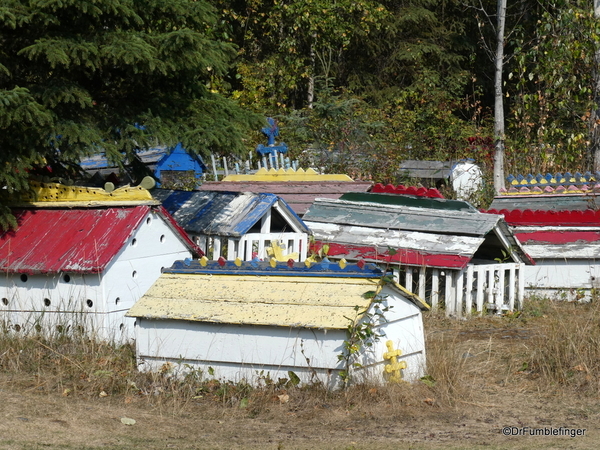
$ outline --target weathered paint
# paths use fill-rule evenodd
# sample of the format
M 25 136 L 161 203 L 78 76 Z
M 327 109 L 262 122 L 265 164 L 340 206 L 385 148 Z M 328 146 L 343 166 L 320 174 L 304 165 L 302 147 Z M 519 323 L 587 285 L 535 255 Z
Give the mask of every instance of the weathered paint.
M 313 203 L 316 198 L 326 198 L 337 199 L 343 194 L 349 192 L 365 192 L 371 188 L 372 182 L 351 181 L 347 182 L 329 181 L 314 181 L 262 182 L 229 182 L 205 182 L 199 190 L 236 192 L 272 193 L 284 199 L 289 206 L 293 209 L 296 214 L 303 215 Z
M 500 215 L 482 214 L 474 210 L 438 210 L 431 207 L 418 207 L 377 202 L 383 194 L 360 194 L 359 198 L 375 195 L 375 202 L 357 202 L 342 200 L 317 199 L 303 218 L 311 229 L 317 242 L 326 243 L 330 246 L 329 255 L 343 257 L 349 260 L 360 258 L 383 261 L 392 261 L 419 265 L 427 263 L 430 267 L 451 268 L 463 268 L 475 255 L 478 250 L 485 246 L 498 255 L 490 255 L 490 260 L 502 256 L 496 240 L 506 253 L 516 262 L 532 263 Z M 418 198 L 413 200 L 437 202 L 441 199 Z M 403 201 L 405 196 L 388 195 Z M 398 252 L 394 255 L 389 255 L 389 247 Z M 354 198 L 359 194 L 349 194 L 347 198 Z
M 131 187 L 127 186 L 116 189 L 109 193 L 103 189 L 79 186 L 69 186 L 57 183 L 42 183 L 34 181 L 29 181 L 30 189 L 22 195 L 20 203 L 29 205 L 47 207 L 77 207 L 111 205 L 131 206 L 143 204 L 146 205 L 154 205 L 158 204 L 152 197 L 149 191 L 140 186 Z
M 395 284 L 382 284 L 381 277 L 374 277 L 372 273 L 380 271 L 371 265 L 333 265 L 326 261 L 313 266 L 278 264 L 274 267 L 260 262 L 245 262 L 238 265 L 225 261 L 219 270 L 220 264 L 203 261 L 211 268 L 197 269 L 191 260 L 176 267 L 188 267 L 196 273 L 165 273 L 127 315 L 137 317 L 136 353 L 142 370 L 158 370 L 166 362 L 172 363 L 174 370 L 183 371 L 193 368 L 207 371 L 209 365 L 217 378 L 255 382 L 259 371 L 276 379 L 293 370 L 303 382 L 320 381 L 329 387 L 340 386 L 339 372 L 345 367 L 338 357 L 343 351 L 348 326 L 358 320 L 374 320 L 375 330 L 404 352 L 401 359 L 407 362 L 404 379 L 417 380 L 425 371 L 425 348 L 421 311 L 427 308 L 422 301 L 415 302 L 416 296 Z M 381 382 L 385 379 L 384 338 L 369 347 L 365 346 L 357 357 L 363 369 L 354 369 L 357 381 L 363 374 L 372 382 Z M 385 319 L 372 319 L 372 315 L 360 316 L 367 307 L 372 314 L 375 303 L 364 294 L 369 291 L 376 291 L 382 308 L 391 307 L 385 313 Z M 354 273 L 354 279 L 346 276 Z
M 501 218 L 490 214 L 484 214 L 473 211 L 440 210 L 430 207 L 406 206 L 402 204 L 386 203 L 379 203 L 380 198 L 385 194 L 360 194 L 349 194 L 338 200 L 317 199 L 303 218 L 310 228 L 314 222 L 329 224 L 344 225 L 392 230 L 405 230 L 435 234 L 450 234 L 466 236 L 483 236 L 494 228 Z M 402 196 L 388 195 L 386 199 L 406 200 Z M 363 196 L 374 196 L 373 202 L 361 201 Z M 435 201 L 439 199 L 413 199 L 419 201 Z M 357 200 L 344 200 L 344 198 L 357 199 Z M 351 243 L 361 243 L 355 241 Z
M 36 332 L 34 326 L 41 326 L 43 331 L 53 333 L 59 325 L 65 330 L 82 326 L 88 335 L 101 339 L 121 341 L 133 338 L 133 319 L 125 319 L 124 314 L 160 276 L 162 267 L 169 267 L 174 260 L 192 256 L 194 247 L 183 232 L 177 232 L 167 218 L 168 214 L 161 208 L 134 207 L 101 209 L 98 213 L 102 219 L 93 222 L 90 209 L 83 217 L 80 210 L 65 210 L 63 216 L 57 216 L 60 210 L 37 210 L 29 216 L 21 217 L 21 227 L 11 233 L 4 233 L 1 240 L 5 276 L 0 281 L 0 311 L 4 328 L 24 334 Z M 73 265 L 68 258 L 85 258 L 92 250 L 91 261 L 99 265 Z M 5 251 L 12 249 L 23 250 L 29 246 L 31 250 L 25 254 Z M 67 254 L 60 256 L 61 249 L 67 249 Z M 117 216 L 106 213 L 112 210 Z
M 550 211 L 551 210 L 558 211 L 573 210 L 585 210 L 589 209 L 596 210 L 600 209 L 600 197 L 596 194 L 588 194 L 580 194 L 551 195 L 529 195 L 499 196 L 495 197 L 491 204 L 489 209 L 497 211 L 505 210 L 509 211 L 514 210 Z
M 78 273 L 101 273 L 122 248 L 151 210 L 149 206 L 88 209 L 32 209 L 12 210 L 19 225 L 16 230 L 3 232 L 0 236 L 0 269 L 5 272 L 30 274 L 67 272 Z M 195 246 L 184 233 L 178 237 L 193 249 Z M 165 215 L 164 210 L 158 209 L 159 214 Z
M 331 257 L 342 257 L 349 260 L 363 259 L 368 261 L 398 263 L 409 265 L 445 268 L 460 269 L 465 268 L 471 259 L 472 255 L 468 256 L 464 256 L 453 254 L 435 254 L 400 248 L 394 254 L 390 254 L 389 247 L 382 246 L 380 247 L 343 244 L 337 244 L 333 242 L 327 242 L 317 241 L 311 245 L 311 249 L 317 252 L 327 243 L 329 249 L 327 254 Z
M 348 317 L 354 317 L 356 305 L 362 311 L 369 305 L 371 300 L 361 297 L 365 292 L 377 289 L 379 280 L 349 279 L 332 278 L 325 283 L 320 279 L 297 277 L 268 277 L 223 275 L 219 276 L 196 274 L 163 274 L 142 299 L 135 304 L 127 314 L 134 317 L 142 317 L 156 319 L 169 319 L 250 325 L 264 325 L 290 327 L 345 329 L 348 325 Z
M 301 168 L 295 170 L 292 168 L 286 169 L 282 168 L 278 169 L 270 168 L 272 169 L 261 168 L 254 174 L 245 174 L 229 175 L 223 179 L 223 182 L 270 182 L 293 181 L 332 182 L 330 181 L 345 182 L 350 182 L 354 181 L 348 175 L 342 174 L 320 174 L 313 169 L 309 169 L 305 170 Z
M 198 191 L 179 191 L 156 189 L 153 194 L 173 216 L 178 223 L 190 234 L 240 237 L 249 232 L 273 206 L 277 206 L 287 220 L 287 224 L 289 231 L 308 233 L 308 228 L 303 222 L 283 200 L 272 194 L 264 194 Z

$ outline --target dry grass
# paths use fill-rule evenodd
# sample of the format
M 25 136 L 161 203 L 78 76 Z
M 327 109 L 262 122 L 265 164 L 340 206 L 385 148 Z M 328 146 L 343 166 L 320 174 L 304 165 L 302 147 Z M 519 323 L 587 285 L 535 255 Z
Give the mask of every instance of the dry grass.
M 175 376 L 167 366 L 161 373 L 148 374 L 137 372 L 134 349 L 131 345 L 115 345 L 88 339 L 82 336 L 55 336 L 49 340 L 39 336 L 20 336 L 14 333 L 0 333 L 0 371 L 11 379 L 14 385 L 25 389 L 62 395 L 95 398 L 108 396 L 128 402 L 144 402 L 177 413 L 184 411 L 191 405 L 208 404 L 251 417 L 267 416 L 276 408 L 284 404 L 290 413 L 297 414 L 322 409 L 353 411 L 376 415 L 382 411 L 400 417 L 409 409 L 428 408 L 454 408 L 463 404 L 488 405 L 499 390 L 538 392 L 552 391 L 584 395 L 600 393 L 600 304 L 553 303 L 541 300 L 531 300 L 523 314 L 506 317 L 475 317 L 467 321 L 450 320 L 440 315 L 430 314 L 426 320 L 428 374 L 419 383 L 385 386 L 358 385 L 339 392 L 329 392 L 320 386 L 296 386 L 288 380 L 274 380 L 264 377 L 260 388 L 243 383 L 230 383 L 213 379 L 207 374 L 192 371 L 184 378 Z

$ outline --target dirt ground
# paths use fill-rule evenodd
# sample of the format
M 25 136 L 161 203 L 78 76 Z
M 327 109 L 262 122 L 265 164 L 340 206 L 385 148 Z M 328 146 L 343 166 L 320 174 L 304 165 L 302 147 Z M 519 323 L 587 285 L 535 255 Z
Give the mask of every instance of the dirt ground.
M 600 449 L 600 403 L 597 397 L 583 396 L 554 389 L 545 389 L 521 364 L 535 330 L 530 323 L 514 325 L 500 319 L 454 325 L 449 321 L 425 322 L 429 341 L 449 346 L 459 351 L 461 371 L 467 374 L 457 392 L 444 399 L 444 393 L 430 390 L 423 382 L 416 386 L 402 386 L 392 392 L 385 388 L 367 388 L 334 397 L 311 395 L 295 390 L 268 397 L 258 410 L 192 399 L 187 403 L 156 402 L 151 398 L 133 398 L 121 396 L 86 398 L 43 389 L 38 381 L 16 380 L 13 375 L 0 374 L 0 449 L 238 449 L 582 449 Z M 580 433 L 572 438 L 568 433 Z

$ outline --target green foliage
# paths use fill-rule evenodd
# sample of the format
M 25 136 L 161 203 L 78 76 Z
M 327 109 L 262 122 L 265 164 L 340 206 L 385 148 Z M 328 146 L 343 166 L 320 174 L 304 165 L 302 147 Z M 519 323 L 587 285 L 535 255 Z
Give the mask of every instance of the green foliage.
M 590 162 L 586 158 L 591 122 L 591 111 L 595 108 L 593 95 L 594 91 L 593 75 L 599 71 L 594 60 L 595 53 L 600 47 L 600 32 L 590 2 L 577 0 L 558 0 L 547 5 L 532 37 L 531 30 L 523 30 L 516 40 L 516 57 L 514 70 L 508 74 L 508 79 L 516 81 L 516 92 L 512 112 L 514 119 L 511 127 L 512 133 L 518 144 L 518 152 L 508 153 L 509 162 L 516 172 L 551 172 L 571 170 L 575 167 L 584 168 Z
M 384 305 L 384 298 L 377 296 L 374 291 L 370 291 L 363 294 L 364 297 L 372 300 L 367 308 L 363 309 L 356 305 L 354 309 L 356 314 L 354 318 L 346 317 L 349 322 L 347 329 L 347 337 L 343 344 L 343 349 L 342 353 L 338 355 L 338 361 L 343 362 L 343 369 L 339 372 L 346 389 L 352 378 L 352 371 L 362 367 L 358 360 L 360 354 L 365 348 L 372 347 L 384 334 L 380 332 L 378 328 L 382 322 L 386 321 L 384 314 L 392 308 Z
M 240 62 L 238 69 L 239 88 L 234 95 L 245 105 L 274 112 L 307 106 L 307 93 L 310 78 L 321 76 L 329 80 L 335 78 L 346 55 L 354 45 L 359 45 L 380 27 L 388 12 L 381 2 L 369 0 L 339 0 L 335 2 L 320 0 L 290 2 L 253 0 L 241 3 L 220 0 L 224 19 L 231 22 L 235 40 L 240 46 Z
M 258 128 L 263 122 L 257 117 L 245 112 L 223 94 L 224 79 L 236 54 L 235 46 L 223 40 L 215 9 L 206 1 L 176 0 L 153 0 L 134 2 L 127 0 L 104 0 L 92 2 L 73 0 L 52 0 L 40 1 L 6 0 L 0 8 L 0 169 L 1 203 L 6 204 L 10 195 L 27 187 L 27 171 L 37 165 L 45 165 L 45 158 L 76 162 L 83 155 L 102 150 L 111 161 L 119 163 L 138 149 L 158 144 L 173 145 L 180 141 L 188 150 L 203 154 L 210 152 L 241 153 L 247 151 L 242 142 L 249 130 Z

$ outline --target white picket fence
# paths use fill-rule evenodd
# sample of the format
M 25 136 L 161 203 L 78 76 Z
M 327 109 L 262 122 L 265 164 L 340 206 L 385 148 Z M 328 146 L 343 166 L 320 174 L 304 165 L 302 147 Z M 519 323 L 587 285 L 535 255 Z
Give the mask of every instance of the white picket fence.
M 222 157 L 221 167 L 218 167 L 217 161 L 219 160 L 211 153 L 212 173 L 214 181 L 218 181 L 220 175 L 222 179 L 230 174 L 252 174 L 262 168 L 279 170 L 281 168 L 298 170 L 298 160 L 291 161 L 289 157 L 284 156 L 280 152 L 277 157 L 268 156 L 256 157 L 253 152 L 249 152 L 249 157 L 244 162 L 240 159 L 231 161 L 226 157 Z
M 257 257 L 262 260 L 267 260 L 270 258 L 269 251 L 274 252 L 276 257 L 280 255 L 281 260 L 287 257 L 302 262 L 306 260 L 308 244 L 306 233 L 282 232 L 277 233 L 248 233 L 240 238 L 230 238 L 214 236 L 195 236 L 196 243 L 210 259 L 217 260 L 221 256 L 228 260 L 234 260 L 239 258 L 244 261 L 249 261 Z M 280 250 L 272 248 L 274 245 L 278 246 Z
M 512 311 L 522 309 L 524 296 L 524 287 L 523 264 L 517 263 L 469 265 L 464 270 L 445 270 L 422 267 L 404 267 L 395 271 L 398 282 L 427 301 L 434 310 L 443 305 L 447 316 L 461 317 L 470 315 L 474 312 L 481 314 L 487 311 L 500 314 L 506 311 Z

